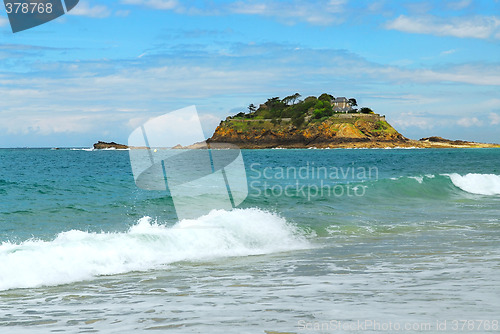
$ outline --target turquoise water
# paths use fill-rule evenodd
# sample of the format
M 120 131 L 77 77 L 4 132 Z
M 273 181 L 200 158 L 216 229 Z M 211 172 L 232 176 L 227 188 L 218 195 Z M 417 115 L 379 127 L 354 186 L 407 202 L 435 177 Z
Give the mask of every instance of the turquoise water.
M 0 332 L 5 333 L 89 332 L 115 333 L 157 329 L 175 333 L 264 333 L 270 331 L 299 333 L 322 332 L 389 332 L 384 326 L 428 332 L 489 331 L 498 330 L 500 299 L 500 149 L 284 150 L 243 150 L 250 196 L 234 211 L 216 210 L 196 219 L 178 222 L 171 198 L 162 191 L 146 191 L 135 187 L 127 151 L 102 151 L 31 149 L 0 149 Z M 371 322 L 381 327 L 364 327 Z

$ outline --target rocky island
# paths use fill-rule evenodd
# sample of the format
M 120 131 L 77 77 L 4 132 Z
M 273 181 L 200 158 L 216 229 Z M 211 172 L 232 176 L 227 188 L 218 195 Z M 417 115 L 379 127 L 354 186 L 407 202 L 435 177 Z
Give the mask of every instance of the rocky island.
M 298 93 L 282 99 L 275 97 L 257 107 L 252 104 L 248 107 L 248 113 L 241 112 L 221 122 L 207 143 L 230 143 L 246 149 L 273 148 L 375 148 L 398 147 L 435 148 L 486 147 L 499 147 L 499 145 L 478 143 L 463 141 L 453 141 L 437 137 L 423 138 L 417 141 L 406 138 L 395 129 L 386 121 L 385 116 L 374 113 L 370 108 L 365 107 L 357 109 L 357 102 L 354 98 L 336 97 L 326 93 L 317 97 L 311 96 L 299 101 L 300 95 Z
M 120 144 L 113 142 L 108 142 L 98 141 L 97 143 L 93 144 L 93 149 L 99 150 L 104 149 L 128 149 L 128 146 L 126 145 Z

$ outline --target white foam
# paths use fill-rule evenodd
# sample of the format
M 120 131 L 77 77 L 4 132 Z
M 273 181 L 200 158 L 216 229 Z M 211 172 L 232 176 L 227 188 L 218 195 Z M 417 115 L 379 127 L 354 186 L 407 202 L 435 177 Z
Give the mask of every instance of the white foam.
M 308 248 L 309 244 L 299 229 L 278 215 L 256 209 L 238 209 L 233 211 L 215 210 L 205 216 L 191 220 L 184 220 L 171 227 L 153 223 L 149 217 L 144 217 L 126 232 L 120 233 L 91 233 L 75 230 L 60 233 L 53 241 L 30 240 L 17 244 L 7 242 L 0 245 L 0 290 L 55 285 L 90 279 L 97 276 L 155 269 L 180 261 L 199 261 L 224 257 L 254 255 Z
M 493 174 L 478 174 L 470 173 L 466 175 L 462 176 L 456 173 L 451 174 L 443 174 L 449 177 L 455 186 L 465 191 L 473 194 L 488 195 L 500 195 L 500 176 Z
M 408 177 L 408 178 L 416 180 L 419 184 L 422 184 L 424 179 L 424 177 L 422 176 L 412 176 Z
M 69 150 L 74 151 L 94 151 L 94 148 L 72 148 Z
M 415 147 L 403 147 L 395 146 L 397 147 L 393 147 L 377 148 L 372 148 L 375 149 L 394 149 L 401 150 L 403 149 L 408 150 L 421 149 L 423 148 Z
M 99 149 L 97 150 L 104 151 L 130 151 L 130 148 L 120 149 L 118 149 L 114 147 L 110 147 L 108 148 Z

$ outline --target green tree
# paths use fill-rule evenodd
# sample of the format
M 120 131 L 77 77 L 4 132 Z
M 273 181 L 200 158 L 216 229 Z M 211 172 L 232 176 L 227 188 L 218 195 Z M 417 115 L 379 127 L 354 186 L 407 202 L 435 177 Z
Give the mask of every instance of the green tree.
M 353 106 L 357 106 L 357 102 L 355 98 L 350 98 L 349 101 L 350 105 Z
M 284 109 L 286 105 L 281 101 L 279 97 L 274 97 L 269 99 L 268 99 L 265 104 L 269 109 L 275 111 Z
M 317 100 L 315 97 L 311 98 L 311 97 L 307 98 L 307 99 L 285 109 L 282 113 L 282 117 L 292 117 L 297 114 L 301 115 L 305 115 L 309 110 L 311 108 L 313 108 Z
M 315 103 L 318 99 L 314 96 L 310 96 L 306 98 L 305 98 L 303 102 L 306 103 L 313 101 Z
M 329 103 L 325 102 L 324 105 L 324 112 L 325 116 L 332 116 L 333 114 L 333 108 L 331 104 L 332 103 Z
M 324 102 L 321 100 L 317 100 L 314 106 L 315 109 L 320 109 L 324 107 Z
M 318 98 L 320 100 L 331 103 L 331 101 L 335 98 L 331 95 L 326 93 L 321 94 Z
M 257 109 L 257 108 L 253 103 L 249 105 L 248 108 L 249 112 L 252 113 L 256 111 Z
M 296 94 L 292 95 L 292 101 L 291 99 L 292 104 L 295 104 L 297 101 L 301 96 L 302 95 L 298 93 L 294 93 Z
M 313 113 L 313 118 L 318 119 L 319 119 L 325 116 L 324 109 L 315 109 Z
M 293 101 L 294 98 L 292 94 L 291 96 L 288 96 L 282 99 L 282 103 L 283 103 L 288 106 L 289 105 L 291 101 Z
M 374 112 L 373 113 L 372 109 L 365 107 L 364 107 L 360 109 L 359 112 L 365 114 L 373 114 Z

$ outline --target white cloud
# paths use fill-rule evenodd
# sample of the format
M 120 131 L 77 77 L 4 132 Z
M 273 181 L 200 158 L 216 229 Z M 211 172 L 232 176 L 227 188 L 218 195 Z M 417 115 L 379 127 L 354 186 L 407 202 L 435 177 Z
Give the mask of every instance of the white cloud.
M 90 6 L 88 2 L 82 1 L 75 7 L 75 8 L 68 13 L 68 14 L 78 16 L 84 16 L 94 18 L 105 18 L 111 15 L 111 11 L 105 6 L 104 5 L 100 5 Z
M 2 116 L 2 123 L 0 127 L 5 129 L 7 133 L 12 135 L 19 134 L 30 134 L 47 135 L 61 133 L 84 133 L 92 129 L 96 121 L 96 117 L 90 117 L 83 115 L 70 115 L 47 113 L 43 113 L 26 116 L 21 113 L 17 113 L 10 115 L 4 113 Z
M 500 98 L 491 98 L 483 100 L 483 108 L 494 109 L 500 109 Z
M 385 94 L 375 93 L 377 94 L 369 95 L 370 99 L 377 99 L 385 101 L 389 101 L 394 104 L 397 100 L 398 105 L 405 105 L 405 107 L 415 105 L 434 105 L 442 103 L 443 99 L 439 97 L 427 95 L 417 94 L 405 94 L 397 93 Z
M 495 16 L 455 17 L 447 19 L 431 16 L 409 17 L 401 14 L 399 17 L 385 24 L 387 29 L 396 30 L 409 33 L 430 34 L 440 36 L 450 36 L 462 38 L 477 38 L 481 39 L 494 38 L 498 38 L 498 34 L 500 29 L 500 18 Z
M 122 0 L 121 2 L 125 4 L 140 5 L 146 6 L 154 9 L 163 10 L 171 10 L 176 8 L 180 5 L 178 1 L 176 0 Z
M 415 127 L 421 129 L 432 129 L 436 125 L 436 119 L 431 117 L 411 112 L 407 112 L 405 113 L 401 113 L 395 118 L 390 122 L 398 129 L 399 128 L 404 129 L 411 128 Z
M 421 15 L 425 14 L 429 12 L 433 9 L 434 6 L 432 2 L 426 1 L 415 1 L 402 3 L 404 2 L 400 1 L 405 8 L 407 9 L 410 14 L 415 15 Z
M 130 14 L 130 10 L 119 10 L 115 12 L 115 16 L 122 17 L 126 17 Z
M 447 7 L 453 10 L 460 10 L 466 8 L 470 6 L 472 2 L 472 0 L 464 0 L 458 1 L 454 0 L 452 1 L 447 3 Z
M 394 80 L 401 81 L 427 83 L 459 83 L 490 86 L 500 86 L 500 66 L 492 64 L 490 65 L 474 65 L 466 64 L 440 69 L 421 69 L 409 70 L 393 67 L 370 69 L 370 71 L 378 73 Z
M 221 117 L 219 116 L 208 113 L 204 114 L 200 114 L 200 119 L 202 126 L 203 130 L 208 130 L 209 133 L 206 135 L 211 136 L 212 135 L 212 131 L 219 125 L 221 121 Z
M 381 0 L 383 1 L 371 1 L 367 7 L 366 9 L 371 12 L 383 12 L 385 4 L 385 0 Z
M 451 50 L 446 50 L 441 52 L 440 54 L 443 55 L 447 55 L 455 53 L 457 51 L 454 49 L 449 49 Z
M 14 74 L 0 76 L 0 132 L 12 134 L 24 134 L 47 135 L 59 133 L 92 133 L 106 125 L 112 128 L 127 126 L 128 120 L 141 119 L 145 115 L 152 117 L 157 113 L 177 109 L 189 101 L 199 105 L 203 104 L 202 112 L 216 109 L 221 113 L 228 113 L 221 106 L 231 107 L 235 105 L 224 101 L 235 95 L 247 91 L 254 91 L 263 83 L 274 83 L 285 74 L 276 70 L 270 73 L 264 69 L 212 68 L 208 66 L 176 66 L 134 67 L 117 70 L 105 75 L 84 75 L 96 64 L 83 64 L 69 68 L 61 64 L 61 71 L 67 74 L 62 78 L 52 75 L 53 71 L 48 71 L 41 77 L 27 77 Z M 203 121 L 209 131 L 220 122 L 220 116 L 204 116 Z M 217 103 L 205 101 L 214 96 L 222 96 Z
M 129 119 L 127 123 L 126 124 L 129 129 L 133 130 L 142 125 L 150 119 L 150 117 L 144 116 L 142 117 L 136 117 Z
M 287 22 L 293 23 L 294 20 L 304 21 L 316 25 L 329 25 L 343 22 L 343 16 L 339 15 L 344 9 L 345 1 L 341 0 L 319 1 L 315 2 L 300 0 L 288 1 L 290 2 L 272 1 L 263 1 L 259 2 L 251 1 L 239 1 L 232 3 L 229 7 L 230 12 L 238 14 L 258 15 L 274 17 L 278 18 Z
M 457 122 L 458 125 L 464 127 L 471 127 L 476 126 L 474 127 L 482 126 L 483 124 L 483 122 L 476 117 L 466 117 L 459 119 Z
M 500 115 L 492 112 L 492 113 L 489 114 L 490 124 L 492 125 L 496 125 L 500 124 Z
M 8 19 L 2 16 L 0 16 L 0 27 L 7 25 L 9 23 Z
M 203 7 L 190 7 L 176 0 L 122 0 L 122 4 L 140 5 L 159 10 L 173 10 L 180 13 L 195 15 L 225 15 L 229 14 L 256 15 L 274 17 L 284 22 L 293 24 L 297 21 L 307 22 L 314 25 L 327 25 L 342 23 L 345 19 L 340 13 L 344 11 L 347 0 L 324 0 L 316 1 L 298 0 L 286 1 L 264 0 L 257 1 L 249 0 L 241 0 L 225 2 L 219 5 L 212 5 Z

